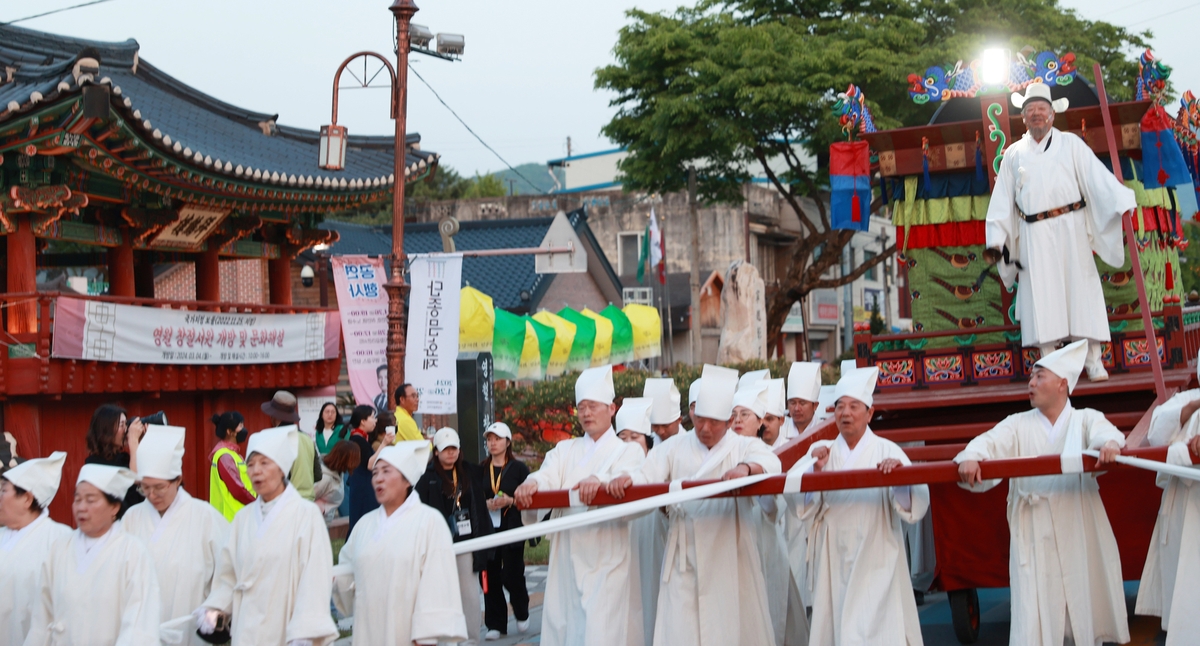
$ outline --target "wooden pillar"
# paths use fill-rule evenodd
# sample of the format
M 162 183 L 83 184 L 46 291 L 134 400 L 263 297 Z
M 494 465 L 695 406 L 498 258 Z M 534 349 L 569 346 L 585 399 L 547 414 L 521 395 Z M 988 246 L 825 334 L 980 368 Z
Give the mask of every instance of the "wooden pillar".
M 8 294 L 36 292 L 36 240 L 33 234 L 29 216 L 21 215 L 10 218 L 17 229 L 6 236 L 7 250 L 7 290 Z M 32 333 L 37 331 L 37 300 L 12 305 L 8 308 L 7 329 L 8 333 Z
M 281 257 L 268 260 L 269 288 L 269 302 L 273 305 L 292 305 L 292 289 L 290 269 L 290 258 L 281 253 Z
M 210 240 L 207 249 L 196 256 L 196 300 L 201 301 L 220 301 L 220 278 L 219 247 Z
M 135 279 L 133 241 L 133 235 L 130 227 L 121 227 L 122 244 L 109 250 L 108 256 L 109 294 L 114 296 L 129 297 L 135 296 L 137 292 Z
M 154 263 L 153 251 L 144 251 L 135 254 L 134 271 L 135 295 L 140 298 L 155 298 Z

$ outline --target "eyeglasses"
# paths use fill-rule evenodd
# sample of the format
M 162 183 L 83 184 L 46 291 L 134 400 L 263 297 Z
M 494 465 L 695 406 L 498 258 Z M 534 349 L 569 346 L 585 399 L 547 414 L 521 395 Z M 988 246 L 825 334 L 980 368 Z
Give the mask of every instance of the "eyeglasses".
M 137 488 L 138 493 L 145 497 L 158 496 L 165 494 L 170 488 L 173 483 L 168 482 L 164 484 L 152 486 L 138 485 Z

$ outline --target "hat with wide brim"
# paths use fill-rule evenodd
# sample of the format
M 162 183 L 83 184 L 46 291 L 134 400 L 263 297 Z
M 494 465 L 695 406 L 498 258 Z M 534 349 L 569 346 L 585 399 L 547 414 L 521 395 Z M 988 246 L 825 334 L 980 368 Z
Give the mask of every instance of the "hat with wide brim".
M 264 413 L 273 418 L 278 420 L 293 423 L 298 423 L 300 419 L 297 400 L 295 396 L 289 392 L 280 390 L 276 392 L 271 400 L 261 405 L 261 409 Z
M 1051 104 L 1052 109 L 1057 113 L 1066 111 L 1069 106 L 1069 100 L 1065 98 L 1054 100 L 1051 96 L 1050 87 L 1043 83 L 1033 83 L 1027 86 L 1023 96 L 1019 93 L 1014 92 L 1011 97 L 1012 102 L 1016 108 L 1021 109 L 1025 103 L 1034 100 L 1043 100 Z

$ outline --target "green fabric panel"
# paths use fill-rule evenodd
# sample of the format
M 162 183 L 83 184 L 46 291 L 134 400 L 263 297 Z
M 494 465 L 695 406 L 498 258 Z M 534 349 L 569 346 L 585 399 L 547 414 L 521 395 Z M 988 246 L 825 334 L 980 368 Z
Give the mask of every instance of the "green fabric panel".
M 543 374 L 546 370 L 553 350 L 556 333 L 554 328 L 546 325 L 526 315 L 524 318 L 532 325 L 538 340 L 540 358 Z
M 591 359 L 596 336 L 595 321 L 570 307 L 565 307 L 556 314 L 576 325 L 576 333 L 567 364 L 567 371 L 582 371 L 591 366 Z
M 1000 310 L 1002 286 L 995 269 L 990 270 L 978 292 L 974 291 L 974 283 L 987 265 L 982 259 L 983 245 L 909 250 L 904 257 L 907 262 L 910 290 L 912 297 L 912 313 L 914 330 L 930 332 L 952 330 L 961 330 L 962 334 L 957 337 L 929 338 L 927 348 L 956 347 L 963 342 L 979 344 L 1004 342 L 1002 335 L 997 333 L 978 335 L 971 331 L 975 328 L 1005 325 L 1004 313 Z
M 501 379 L 516 379 L 518 372 L 525 339 L 526 326 L 524 317 L 513 314 L 501 309 L 496 308 L 492 351 L 495 377 Z
M 598 313 L 605 318 L 611 321 L 613 325 L 613 331 L 610 362 L 615 365 L 628 362 L 634 360 L 632 324 L 622 310 L 610 304 Z

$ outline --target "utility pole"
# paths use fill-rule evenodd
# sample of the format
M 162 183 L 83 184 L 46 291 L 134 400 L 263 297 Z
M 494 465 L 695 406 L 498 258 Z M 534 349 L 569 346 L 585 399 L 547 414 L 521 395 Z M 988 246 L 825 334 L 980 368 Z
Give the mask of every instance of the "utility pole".
M 572 154 L 572 145 L 571 138 L 569 135 L 566 140 L 567 153 L 567 157 L 570 157 Z
M 702 334 L 700 308 L 700 263 L 699 220 L 697 204 L 697 181 L 695 168 L 691 166 L 688 170 L 688 190 L 691 236 L 691 263 L 690 280 L 691 302 L 690 321 L 691 343 L 691 362 L 693 366 L 702 363 Z
M 515 194 L 514 192 L 514 188 L 515 180 L 511 178 L 507 179 L 507 181 L 510 185 L 510 191 L 509 196 L 513 196 Z

